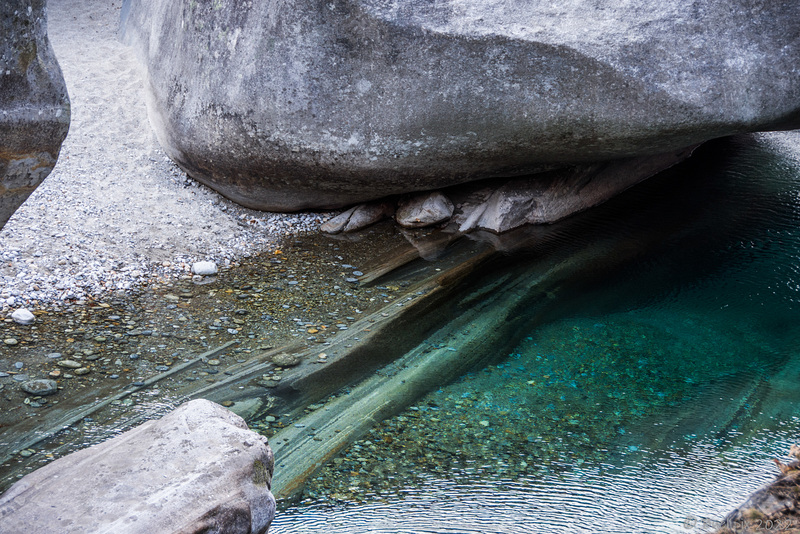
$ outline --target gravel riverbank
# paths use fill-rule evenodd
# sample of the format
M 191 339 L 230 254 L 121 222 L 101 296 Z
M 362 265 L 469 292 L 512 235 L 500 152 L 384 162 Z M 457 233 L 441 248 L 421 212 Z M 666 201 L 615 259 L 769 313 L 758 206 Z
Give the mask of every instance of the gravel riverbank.
M 17 307 L 58 307 L 61 303 L 99 297 L 112 291 L 133 289 L 148 280 L 189 276 L 192 261 L 212 260 L 222 267 L 257 252 L 275 249 L 284 237 L 315 230 L 328 214 L 273 214 L 243 209 L 187 177 L 161 150 L 148 123 L 143 88 L 143 72 L 131 51 L 117 40 L 120 2 L 51 0 L 48 4 L 49 33 L 68 86 L 72 108 L 71 127 L 55 169 L 0 232 L 0 309 L 6 317 Z

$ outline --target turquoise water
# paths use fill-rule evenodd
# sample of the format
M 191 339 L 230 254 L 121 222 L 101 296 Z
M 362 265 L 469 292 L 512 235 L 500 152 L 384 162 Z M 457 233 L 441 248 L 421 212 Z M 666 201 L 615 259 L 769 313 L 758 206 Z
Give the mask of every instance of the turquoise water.
M 497 362 L 432 392 L 403 413 L 376 426 L 368 436 L 353 445 L 309 483 L 302 502 L 278 514 L 271 533 L 344 531 L 382 533 L 705 532 L 776 473 L 771 457 L 782 458 L 800 434 L 800 309 L 800 168 L 748 139 L 715 142 L 699 150 L 690 161 L 633 189 L 603 207 L 546 230 L 547 236 L 512 257 L 501 258 L 472 285 L 535 270 L 543 255 L 561 254 L 565 259 L 590 247 L 601 252 L 567 279 L 548 287 L 544 305 L 540 295 L 516 309 L 522 326 L 504 345 L 486 346 Z

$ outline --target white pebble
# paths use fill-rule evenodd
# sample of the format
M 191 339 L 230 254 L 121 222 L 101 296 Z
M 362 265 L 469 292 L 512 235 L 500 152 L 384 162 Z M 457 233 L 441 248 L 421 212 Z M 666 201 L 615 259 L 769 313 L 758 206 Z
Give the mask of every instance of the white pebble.
M 24 308 L 20 308 L 12 313 L 11 318 L 17 323 L 23 325 L 27 325 L 31 324 L 35 321 L 35 317 L 28 309 Z
M 197 275 L 201 275 L 203 276 L 217 274 L 217 267 L 214 262 L 202 261 L 193 263 L 192 268 L 192 272 Z

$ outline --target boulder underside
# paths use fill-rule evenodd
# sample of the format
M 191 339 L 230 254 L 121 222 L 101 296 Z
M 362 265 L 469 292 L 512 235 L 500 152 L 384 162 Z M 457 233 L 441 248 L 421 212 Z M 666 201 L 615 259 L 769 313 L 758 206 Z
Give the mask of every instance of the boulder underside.
M 431 190 L 488 178 L 526 176 L 560 167 L 670 153 L 710 139 L 747 131 L 800 128 L 800 22 L 791 3 L 713 0 L 688 6 L 677 1 L 645 0 L 631 10 L 629 2 L 552 2 L 462 0 L 385 2 L 380 0 L 200 1 L 127 0 L 122 23 L 125 40 L 135 46 L 147 67 L 149 112 L 161 145 L 190 175 L 246 207 L 278 211 L 340 207 L 397 194 Z

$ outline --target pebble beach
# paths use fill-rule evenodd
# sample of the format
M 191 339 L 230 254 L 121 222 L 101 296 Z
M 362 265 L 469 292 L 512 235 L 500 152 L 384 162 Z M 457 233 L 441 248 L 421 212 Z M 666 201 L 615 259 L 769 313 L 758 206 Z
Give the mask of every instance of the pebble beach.
M 188 177 L 162 151 L 148 123 L 143 72 L 132 51 L 118 40 L 120 2 L 74 2 L 54 0 L 48 2 L 48 31 L 71 98 L 71 125 L 56 167 L 0 231 L 0 309 L 6 318 L 17 308 L 58 307 L 66 303 L 98 298 L 111 292 L 134 289 L 146 281 L 191 276 L 192 263 L 210 260 L 223 269 L 239 258 L 276 249 L 285 237 L 315 231 L 330 214 L 274 214 L 244 209 Z

